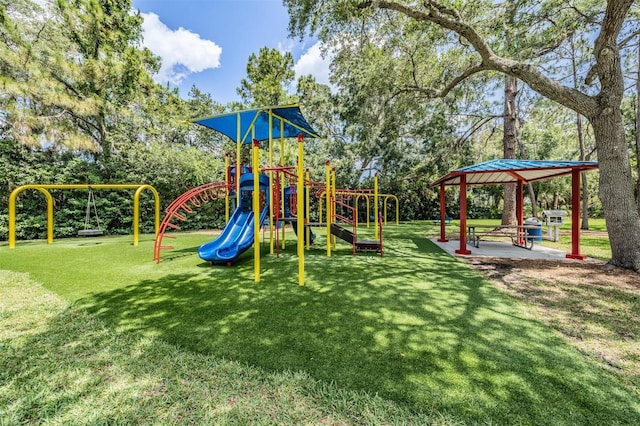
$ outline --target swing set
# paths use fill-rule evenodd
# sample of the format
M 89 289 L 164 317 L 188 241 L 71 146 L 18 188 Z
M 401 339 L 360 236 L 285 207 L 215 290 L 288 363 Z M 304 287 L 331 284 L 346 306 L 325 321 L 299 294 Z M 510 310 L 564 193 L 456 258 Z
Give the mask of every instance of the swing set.
M 78 236 L 98 236 L 103 235 L 103 232 L 97 210 L 96 201 L 95 196 L 90 185 L 88 191 L 88 196 L 86 208 L 86 213 L 85 218 L 84 229 L 78 231 Z M 91 208 L 93 205 L 93 209 L 97 226 L 96 228 L 90 228 L 91 216 Z
M 47 201 L 47 244 L 53 244 L 53 228 L 54 224 L 53 203 L 53 198 L 48 190 L 54 189 L 69 190 L 88 190 L 88 198 L 85 219 L 85 229 L 77 231 L 79 236 L 95 236 L 102 235 L 103 233 L 98 215 L 93 189 L 130 190 L 135 189 L 134 197 L 133 216 L 133 245 L 137 247 L 139 239 L 139 203 L 140 193 L 146 189 L 150 190 L 153 194 L 155 202 L 155 230 L 156 236 L 158 231 L 160 223 L 160 200 L 159 195 L 156 189 L 150 185 L 144 184 L 97 184 L 93 185 L 83 184 L 31 184 L 27 185 L 23 185 L 14 189 L 9 196 L 9 227 L 8 231 L 9 249 L 15 248 L 16 240 L 16 200 L 18 195 L 22 192 L 29 189 L 34 189 L 43 193 Z M 98 226 L 94 228 L 90 227 L 92 206 Z

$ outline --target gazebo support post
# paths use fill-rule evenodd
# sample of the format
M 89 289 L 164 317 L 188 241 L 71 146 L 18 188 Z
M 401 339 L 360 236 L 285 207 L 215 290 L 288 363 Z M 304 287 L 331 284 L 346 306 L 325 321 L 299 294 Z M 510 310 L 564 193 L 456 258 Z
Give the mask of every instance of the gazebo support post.
M 446 222 L 445 220 L 446 216 L 445 193 L 445 184 L 444 182 L 440 184 L 440 192 L 439 196 L 440 206 L 440 238 L 436 241 L 441 242 L 447 242 L 446 235 L 446 228 L 445 226 Z
M 524 204 L 523 181 L 519 179 L 516 184 L 516 221 L 518 226 L 522 226 L 524 222 Z M 524 244 L 524 235 L 523 237 L 524 232 L 520 231 L 522 232 L 518 232 L 518 237 L 520 244 Z
M 516 199 L 516 217 L 517 225 L 522 226 L 524 221 L 524 209 L 523 184 L 523 180 L 518 180 L 517 184 Z
M 465 255 L 471 254 L 471 251 L 467 249 L 466 244 L 467 203 L 466 173 L 460 176 L 460 248 L 455 250 L 455 253 Z M 441 215 L 441 222 L 446 218 Z
M 574 259 L 584 260 L 587 256 L 580 254 L 580 200 L 580 172 L 577 168 L 572 171 L 572 252 L 566 255 L 567 258 Z

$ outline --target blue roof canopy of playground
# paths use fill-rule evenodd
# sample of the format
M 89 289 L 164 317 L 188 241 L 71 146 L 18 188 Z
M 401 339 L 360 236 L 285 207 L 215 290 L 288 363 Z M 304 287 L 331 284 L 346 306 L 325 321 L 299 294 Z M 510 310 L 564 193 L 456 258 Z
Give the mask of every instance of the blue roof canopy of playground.
M 488 185 L 520 182 L 532 182 L 567 175 L 571 174 L 575 170 L 584 171 L 598 168 L 598 163 L 591 161 L 558 161 L 503 159 L 498 159 L 463 167 L 452 171 L 432 183 L 431 186 L 436 186 L 441 184 L 450 185 L 461 185 L 461 176 L 466 175 L 466 185 Z
M 320 138 L 305 119 L 297 104 L 288 105 L 272 106 L 232 112 L 215 116 L 193 120 L 192 122 L 215 130 L 227 136 L 236 143 L 240 141 L 244 144 L 250 144 L 254 138 L 260 141 L 268 140 L 270 136 L 270 127 L 272 139 L 287 138 L 294 138 L 301 134 L 309 138 Z M 271 116 L 271 128 L 269 125 Z

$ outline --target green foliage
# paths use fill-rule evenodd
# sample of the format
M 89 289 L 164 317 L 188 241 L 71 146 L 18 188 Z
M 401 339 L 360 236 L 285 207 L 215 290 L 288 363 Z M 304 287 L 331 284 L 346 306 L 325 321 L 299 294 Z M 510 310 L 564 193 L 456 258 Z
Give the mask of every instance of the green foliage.
M 11 42 L 1 46 L 9 79 L 5 87 L 9 96 L 3 97 L 6 125 L 16 139 L 32 145 L 54 145 L 94 152 L 108 159 L 113 151 L 112 134 L 116 132 L 115 117 L 127 115 L 129 102 L 152 83 L 147 73 L 156 69 L 157 61 L 148 50 L 139 50 L 135 44 L 139 41 L 141 29 L 141 16 L 130 13 L 130 1 L 76 0 L 44 3 L 44 11 L 38 3 L 26 2 L 29 6 L 14 13 L 17 31 L 11 34 Z M 34 19 L 43 15 L 46 19 Z
M 295 74 L 293 69 L 294 63 L 292 54 L 290 52 L 282 53 L 278 50 L 274 48 L 262 47 L 258 54 L 251 54 L 248 60 L 247 69 L 247 77 L 241 80 L 241 87 L 237 89 L 238 94 L 242 97 L 243 101 L 253 107 L 285 104 L 289 102 L 286 87 L 293 81 Z
M 589 0 L 576 3 L 574 8 L 567 8 L 565 2 L 553 0 L 542 2 L 522 1 L 497 4 L 488 1 L 452 2 L 424 3 L 393 2 L 411 8 L 416 14 L 403 14 L 392 6 L 381 6 L 375 2 L 341 1 L 319 2 L 287 0 L 292 34 L 304 37 L 308 31 L 317 35 L 333 54 L 332 80 L 339 90 L 336 99 L 343 126 L 351 137 L 348 143 L 343 143 L 352 158 L 351 165 L 362 172 L 369 168 L 379 171 L 388 182 L 396 182 L 388 188 L 412 205 L 405 211 L 414 218 L 431 216 L 434 206 L 424 201 L 436 197 L 419 195 L 429 183 L 456 167 L 501 157 L 503 133 L 501 129 L 502 105 L 497 101 L 501 96 L 502 77 L 492 72 L 468 72 L 478 65 L 478 54 L 465 39 L 429 22 L 419 13 L 438 10 L 472 25 L 496 53 L 510 58 L 526 60 L 528 64 L 543 64 L 551 76 L 564 80 L 574 71 L 575 89 L 589 90 L 582 78 L 589 70 L 592 53 L 590 32 L 603 13 L 603 3 Z M 521 87 L 518 97 L 518 117 L 521 128 L 519 157 L 534 159 L 578 160 L 579 154 L 574 112 L 542 98 L 527 87 Z M 536 185 L 542 202 L 549 204 L 556 200 L 565 208 L 570 201 L 570 187 L 565 180 L 554 180 Z M 493 194 L 485 200 L 478 198 L 470 208 L 471 215 L 494 217 L 500 206 L 501 194 Z M 597 192 L 592 184 L 597 177 L 590 176 L 591 214 L 601 214 L 601 202 L 595 199 Z M 591 126 L 585 125 L 586 153 L 594 152 L 595 140 Z M 489 194 L 495 191 L 491 188 L 478 190 Z
M 160 65 L 147 49 L 140 49 L 141 16 L 131 12 L 130 0 L 83 0 L 47 2 L 43 3 L 25 0 L 3 5 L 4 24 L 1 28 L 4 41 L 0 46 L 0 61 L 3 95 L 0 99 L 0 162 L 3 172 L 0 183 L 0 198 L 6 202 L 11 191 L 17 186 L 33 183 L 144 183 L 157 187 L 164 207 L 186 189 L 214 180 L 223 180 L 223 154 L 228 148 L 228 142 L 206 130 L 194 126 L 184 120 L 223 112 L 224 108 L 194 86 L 184 100 L 177 91 L 153 83 L 150 76 Z M 132 191 L 96 191 L 98 213 L 107 234 L 131 233 L 132 223 Z M 55 237 L 74 236 L 84 225 L 87 194 L 83 191 L 53 191 L 55 206 Z M 17 237 L 21 239 L 44 238 L 46 230 L 45 200 L 37 191 L 27 191 L 18 196 Z M 219 206 L 203 210 L 184 229 L 219 224 L 224 211 Z M 141 203 L 141 230 L 153 232 L 154 219 L 153 204 L 149 194 L 143 193 Z M 0 238 L 7 238 L 7 213 L 0 213 Z M 12 12 L 5 13 L 4 5 Z
M 221 158 L 206 154 L 194 147 L 186 147 L 158 145 L 132 147 L 117 162 L 112 158 L 113 168 L 117 170 L 116 175 L 108 179 L 99 163 L 83 160 L 69 152 L 59 152 L 53 148 L 44 150 L 25 146 L 9 139 L 0 140 L 0 162 L 6 172 L 0 187 L 0 197 L 6 205 L 9 194 L 15 187 L 26 184 L 47 183 L 80 183 L 84 184 L 119 183 L 150 184 L 158 190 L 164 206 L 188 189 L 210 181 L 223 180 L 223 164 Z M 119 191 L 104 190 L 95 192 L 97 210 L 103 228 L 107 234 L 131 234 L 133 218 L 133 191 Z M 51 191 L 54 200 L 55 218 L 54 237 L 75 236 L 78 230 L 84 228 L 87 195 L 86 191 Z M 21 193 L 17 200 L 16 234 L 18 239 L 46 238 L 46 205 L 44 197 L 37 191 L 26 191 Z M 183 229 L 197 229 L 221 224 L 224 217 L 223 207 L 218 203 L 203 209 L 190 217 Z M 154 228 L 154 205 L 151 195 L 144 192 L 141 196 L 141 232 L 152 232 Z M 0 216 L 0 239 L 7 239 L 8 216 L 6 210 Z M 92 225 L 97 225 L 94 219 Z

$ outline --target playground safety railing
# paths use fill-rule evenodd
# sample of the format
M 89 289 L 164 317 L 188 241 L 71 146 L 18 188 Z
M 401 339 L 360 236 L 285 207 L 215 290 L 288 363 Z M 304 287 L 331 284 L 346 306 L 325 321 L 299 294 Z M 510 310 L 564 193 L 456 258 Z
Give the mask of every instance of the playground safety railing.
M 204 203 L 227 196 L 229 191 L 228 185 L 224 182 L 212 182 L 191 189 L 186 191 L 171 202 L 165 210 L 165 216 L 161 222 L 159 231 L 154 242 L 154 260 L 159 264 L 161 257 L 161 250 L 166 249 L 172 249 L 175 247 L 168 245 L 162 245 L 163 238 L 176 238 L 165 234 L 168 228 L 175 230 L 180 230 L 180 226 L 171 222 L 174 217 L 181 221 L 186 221 L 186 214 L 193 212 L 193 209 L 199 207 Z

